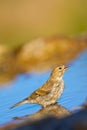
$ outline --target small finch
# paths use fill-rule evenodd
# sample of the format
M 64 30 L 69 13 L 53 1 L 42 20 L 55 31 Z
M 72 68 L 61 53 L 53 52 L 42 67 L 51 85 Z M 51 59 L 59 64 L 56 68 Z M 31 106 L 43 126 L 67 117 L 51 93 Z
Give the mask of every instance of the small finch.
M 58 66 L 52 70 L 51 74 L 49 78 L 40 88 L 35 91 L 28 97 L 12 106 L 10 109 L 11 109 L 17 106 L 28 103 L 37 104 L 39 104 L 43 106 L 41 107 L 45 107 L 52 104 L 56 103 L 57 101 L 60 97 L 64 89 L 64 82 L 62 78 L 65 71 L 68 67 L 64 66 L 66 65 L 61 65 L 59 66 Z

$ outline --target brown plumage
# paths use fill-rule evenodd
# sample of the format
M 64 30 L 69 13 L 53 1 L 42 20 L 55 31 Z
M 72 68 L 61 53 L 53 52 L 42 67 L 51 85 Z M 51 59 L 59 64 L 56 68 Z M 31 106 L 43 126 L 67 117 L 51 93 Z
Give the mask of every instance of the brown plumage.
M 9 109 L 11 109 L 17 106 L 27 103 L 31 103 L 38 104 L 42 105 L 42 107 L 45 107 L 52 104 L 56 103 L 56 102 L 60 97 L 64 89 L 64 82 L 62 78 L 64 73 L 67 68 L 65 65 L 59 65 L 61 66 L 57 66 L 56 69 L 55 67 L 51 73 L 50 77 L 49 78 L 46 82 L 46 83 L 43 84 L 40 88 L 35 91 L 27 98 L 21 101 L 14 105 Z

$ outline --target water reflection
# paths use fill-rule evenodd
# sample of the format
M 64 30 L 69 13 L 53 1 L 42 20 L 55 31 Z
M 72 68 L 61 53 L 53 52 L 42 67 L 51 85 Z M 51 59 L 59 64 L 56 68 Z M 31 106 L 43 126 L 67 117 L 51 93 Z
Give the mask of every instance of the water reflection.
M 29 77 L 26 78 L 26 75 L 21 75 L 17 77 L 16 78 L 12 83 L 8 84 L 6 84 L 6 87 L 0 87 L 0 124 L 2 124 L 11 121 L 13 117 L 19 116 L 20 117 L 25 115 L 32 114 L 36 112 L 42 108 L 38 105 L 34 104 L 26 104 L 18 107 L 12 110 L 9 110 L 9 107 L 25 98 L 29 95 L 40 86 L 47 80 L 50 74 L 50 70 L 49 72 L 40 73 L 36 74 L 30 74 Z M 65 88 L 64 92 L 61 97 L 58 103 L 65 107 L 69 110 L 70 110 L 75 107 L 76 107 L 84 102 L 87 96 L 87 52 L 84 52 L 75 60 L 71 63 L 71 67 L 67 70 L 64 76 L 65 84 L 66 85 Z

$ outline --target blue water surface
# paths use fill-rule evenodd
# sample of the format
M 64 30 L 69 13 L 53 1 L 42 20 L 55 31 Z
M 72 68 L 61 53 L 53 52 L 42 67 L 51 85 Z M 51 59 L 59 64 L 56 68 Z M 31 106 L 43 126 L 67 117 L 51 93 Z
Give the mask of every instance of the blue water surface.
M 15 108 L 11 110 L 9 108 L 14 104 L 20 101 L 28 96 L 45 82 L 48 78 L 50 74 L 51 70 L 50 71 L 42 73 L 37 73 L 39 74 L 33 73 L 32 73 L 26 76 L 26 74 L 24 75 L 17 76 L 15 80 L 8 84 L 6 84 L 6 87 L 0 87 L 0 124 L 3 124 L 8 122 L 12 120 L 13 117 L 18 117 L 26 115 L 35 113 L 36 112 L 41 108 L 39 105 L 35 104 L 25 104 L 21 106 Z M 85 52 L 84 52 L 77 57 L 77 59 L 76 59 L 70 63 L 70 67 L 69 68 L 65 73 L 64 77 L 65 85 L 65 89 L 61 97 L 58 102 L 60 104 L 65 107 L 69 110 L 70 110 L 75 107 L 82 104 L 85 100 L 87 96 L 87 51 Z

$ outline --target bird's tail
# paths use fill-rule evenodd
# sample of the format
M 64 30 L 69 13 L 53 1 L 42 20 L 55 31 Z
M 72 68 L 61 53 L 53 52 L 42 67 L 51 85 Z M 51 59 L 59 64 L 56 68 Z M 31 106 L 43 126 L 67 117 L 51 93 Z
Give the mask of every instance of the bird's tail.
M 11 107 L 9 108 L 12 109 L 17 106 L 28 103 L 28 98 L 25 99 L 15 104 Z

